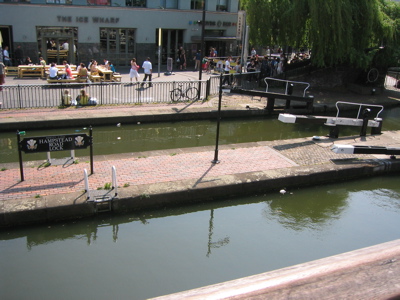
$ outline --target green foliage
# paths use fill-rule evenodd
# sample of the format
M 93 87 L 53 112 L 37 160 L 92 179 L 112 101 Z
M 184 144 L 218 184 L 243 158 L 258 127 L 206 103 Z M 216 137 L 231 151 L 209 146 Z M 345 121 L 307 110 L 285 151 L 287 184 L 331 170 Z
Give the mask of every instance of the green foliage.
M 333 66 L 344 63 L 357 67 L 368 67 L 372 62 L 376 52 L 365 50 L 369 48 L 377 48 L 383 43 L 390 46 L 394 49 L 398 48 L 400 28 L 400 7 L 399 3 L 383 0 L 253 0 L 242 0 L 241 4 L 246 13 L 247 24 L 250 28 L 250 44 L 264 46 L 291 46 L 296 48 L 305 47 L 312 49 L 312 61 L 314 65 L 322 67 Z

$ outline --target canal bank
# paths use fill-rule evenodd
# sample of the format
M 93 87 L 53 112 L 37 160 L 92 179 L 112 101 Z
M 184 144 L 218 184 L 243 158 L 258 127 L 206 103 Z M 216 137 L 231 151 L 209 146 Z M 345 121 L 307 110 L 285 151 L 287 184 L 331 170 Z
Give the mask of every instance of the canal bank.
M 308 138 L 239 144 L 223 145 L 217 150 L 210 146 L 204 147 L 141 152 L 114 155 L 94 156 L 93 175 L 89 157 L 78 157 L 79 163 L 67 162 L 63 164 L 47 166 L 43 161 L 27 161 L 28 155 L 24 156 L 24 181 L 21 181 L 21 170 L 16 163 L 2 164 L 0 191 L 1 208 L 0 223 L 1 227 L 39 223 L 94 216 L 102 211 L 123 212 L 152 209 L 210 201 L 244 195 L 252 195 L 283 190 L 289 193 L 295 189 L 307 186 L 400 172 L 400 161 L 385 155 L 361 154 L 336 154 L 331 151 L 332 144 L 400 147 L 400 131 L 386 131 L 379 135 L 360 137 L 342 137 L 338 139 L 323 138 L 316 140 Z M 85 184 L 85 169 L 89 175 Z M 112 169 L 116 170 L 113 182 Z
M 2 164 L 0 193 L 1 207 L 0 226 L 9 226 L 92 216 L 105 206 L 105 210 L 124 211 L 157 208 L 279 190 L 285 188 L 289 190 L 306 186 L 396 172 L 400 169 L 398 162 L 385 155 L 361 155 L 335 154 L 329 148 L 334 144 L 400 147 L 400 133 L 396 131 L 386 132 L 380 135 L 334 139 L 326 138 L 315 140 L 308 138 L 224 145 L 215 150 L 214 146 L 98 156 L 94 157 L 94 173 L 90 175 L 91 166 L 89 157 L 78 157 L 79 164 L 70 162 L 48 166 L 42 161 L 29 161 L 29 155 L 23 154 L 25 178 L 21 181 L 21 168 L 16 164 Z M 98 126 L 108 124 L 143 123 L 200 119 L 216 119 L 219 101 L 218 96 L 203 102 L 166 104 L 160 105 L 140 105 L 55 108 L 20 110 L 2 110 L 0 114 L 0 129 L 5 131 L 53 128 Z M 358 95 L 345 90 L 315 90 L 314 114 L 325 113 L 334 116 L 336 112 L 336 101 L 380 105 L 391 107 L 399 104 L 398 92 L 393 89 L 374 95 Z M 265 109 L 265 99 L 233 94 L 225 91 L 222 96 L 222 118 L 259 116 L 270 114 Z M 116 169 L 117 192 L 103 189 L 112 186 L 112 166 Z M 183 78 L 194 74 L 178 73 L 176 78 Z M 84 169 L 90 174 L 85 184 Z M 84 190 L 95 191 L 88 195 Z M 112 201 L 100 202 L 111 197 Z

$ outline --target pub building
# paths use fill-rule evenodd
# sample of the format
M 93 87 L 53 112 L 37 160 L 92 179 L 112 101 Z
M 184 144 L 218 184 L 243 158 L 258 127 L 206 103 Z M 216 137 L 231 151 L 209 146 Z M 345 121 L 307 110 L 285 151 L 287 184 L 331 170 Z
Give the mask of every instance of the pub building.
M 87 63 L 93 58 L 101 65 L 105 58 L 116 66 L 129 66 L 131 58 L 136 58 L 140 65 L 148 57 L 157 66 L 159 49 L 161 50 L 162 64 L 167 64 L 167 58 L 177 59 L 177 49 L 181 46 L 185 49 L 188 65 L 194 65 L 193 57 L 201 47 L 203 0 L 43 0 L 0 0 L 0 29 L 3 47 L 8 46 L 14 67 L 18 64 L 14 56 L 15 49 L 20 45 L 25 57 L 29 56 L 33 63 L 39 63 L 39 57 L 43 57 L 47 64 L 54 62 L 60 65 L 65 59 L 71 64 Z M 205 29 L 204 33 L 205 51 L 207 56 L 211 47 L 216 48 L 218 56 L 238 55 L 241 36 L 237 25 L 243 23 L 239 9 L 239 0 L 206 0 Z M 161 32 L 161 47 L 159 48 L 159 36 Z

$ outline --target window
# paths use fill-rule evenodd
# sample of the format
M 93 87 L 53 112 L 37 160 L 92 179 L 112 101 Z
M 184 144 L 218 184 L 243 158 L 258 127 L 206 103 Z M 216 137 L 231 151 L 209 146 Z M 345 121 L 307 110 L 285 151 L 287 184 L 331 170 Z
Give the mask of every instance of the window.
M 178 0 L 160 0 L 160 7 L 168 9 L 177 9 L 178 7 Z
M 72 0 L 46 0 L 46 3 L 49 4 L 60 4 L 64 5 L 66 4 L 70 5 L 72 4 Z
M 19 2 L 17 3 L 30 3 L 30 0 L 5 0 L 2 2 L 7 3 L 11 3 L 11 2 L 15 3 Z
M 146 7 L 146 0 L 126 0 L 126 6 L 137 7 Z
M 110 0 L 87 0 L 87 4 L 90 5 L 108 6 L 110 6 Z
M 103 57 L 107 57 L 115 65 L 125 65 L 133 56 L 135 44 L 135 29 L 115 28 L 100 28 L 100 52 Z
M 217 0 L 217 4 L 216 9 L 218 11 L 228 11 L 229 0 Z
M 191 0 L 191 9 L 198 10 L 203 9 L 203 2 L 205 1 L 201 0 Z

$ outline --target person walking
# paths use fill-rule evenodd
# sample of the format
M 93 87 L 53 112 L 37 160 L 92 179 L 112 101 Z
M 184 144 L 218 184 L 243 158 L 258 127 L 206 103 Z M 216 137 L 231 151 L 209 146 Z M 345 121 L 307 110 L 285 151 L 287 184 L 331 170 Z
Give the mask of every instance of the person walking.
M 12 66 L 10 55 L 8 49 L 9 49 L 8 46 L 5 46 L 3 52 L 3 61 L 5 66 Z
M 201 50 L 198 50 L 198 52 L 196 54 L 194 58 L 195 60 L 195 71 L 199 70 L 197 69 L 202 67 L 201 64 L 202 57 Z
M 149 87 L 152 87 L 152 82 L 151 84 L 152 78 L 152 63 L 150 62 L 150 58 L 148 57 L 144 63 L 143 61 L 142 67 L 144 70 L 144 74 L 145 74 L 142 84 L 141 82 L 141 87 L 143 87 L 148 77 L 149 81 Z
M 138 72 L 138 71 L 140 67 L 137 65 L 136 60 L 134 57 L 131 61 L 131 67 L 129 75 L 130 77 L 130 82 L 132 85 L 132 79 L 135 78 L 137 83 L 140 76 Z
M 226 59 L 224 69 L 224 78 L 222 84 L 222 85 L 226 84 L 230 85 L 230 72 L 231 68 L 230 64 L 231 60 L 231 56 L 230 56 Z
M 185 51 L 182 46 L 178 49 L 178 50 L 179 69 L 182 70 L 182 69 L 186 70 L 186 56 Z

